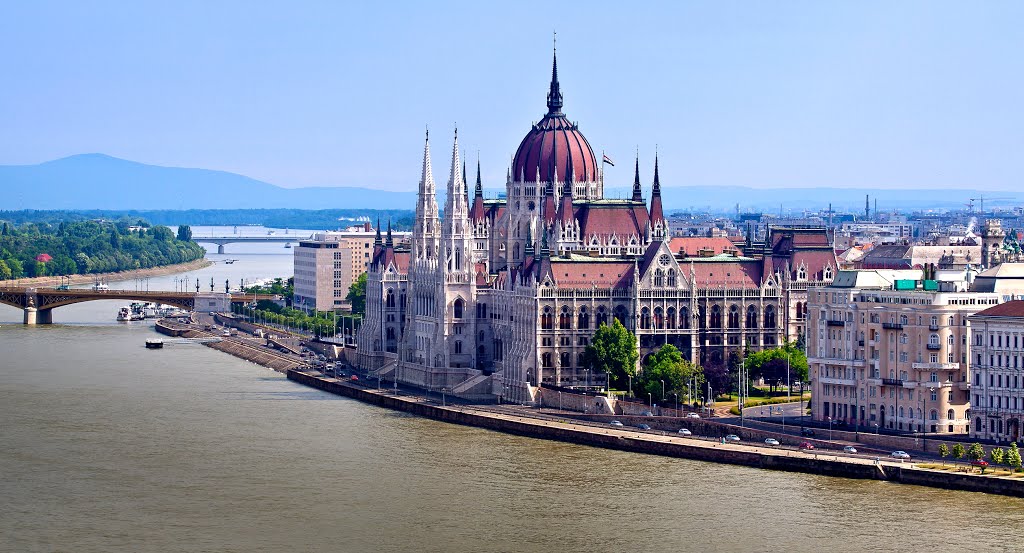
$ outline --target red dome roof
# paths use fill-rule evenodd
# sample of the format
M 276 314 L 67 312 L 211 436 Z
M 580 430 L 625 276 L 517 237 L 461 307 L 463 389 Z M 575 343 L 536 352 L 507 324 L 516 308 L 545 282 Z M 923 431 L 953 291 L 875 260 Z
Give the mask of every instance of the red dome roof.
M 597 179 L 597 160 L 589 144 L 576 125 L 572 124 L 562 113 L 562 98 L 557 77 L 557 59 L 553 61 L 552 78 L 547 100 L 548 113 L 524 138 L 515 155 L 513 162 L 513 179 L 532 182 L 539 177 L 538 182 L 547 182 L 556 178 L 560 182 L 567 182 L 575 175 L 575 181 L 593 181 Z

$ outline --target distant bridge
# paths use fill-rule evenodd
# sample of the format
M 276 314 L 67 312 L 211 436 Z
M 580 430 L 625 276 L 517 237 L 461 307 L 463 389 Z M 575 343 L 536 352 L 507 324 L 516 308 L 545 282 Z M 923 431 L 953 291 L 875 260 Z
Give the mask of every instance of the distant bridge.
M 244 236 L 240 235 L 226 236 L 201 236 L 193 235 L 192 240 L 198 243 L 212 243 L 218 246 L 217 254 L 224 254 L 225 250 L 224 245 L 231 243 L 294 243 L 303 240 L 309 240 L 313 236 L 285 235 L 275 235 L 255 236 Z
M 211 294 L 203 293 L 156 291 L 111 290 L 36 288 L 27 287 L 0 287 L 0 303 L 22 309 L 24 313 L 24 324 L 30 325 L 39 324 L 52 324 L 52 310 L 58 307 L 87 301 L 104 300 L 121 300 L 149 302 L 174 306 L 190 311 L 194 310 L 197 296 L 207 296 Z M 234 296 L 223 294 L 230 303 L 243 303 L 255 300 L 275 299 L 274 295 L 260 294 L 247 294 Z

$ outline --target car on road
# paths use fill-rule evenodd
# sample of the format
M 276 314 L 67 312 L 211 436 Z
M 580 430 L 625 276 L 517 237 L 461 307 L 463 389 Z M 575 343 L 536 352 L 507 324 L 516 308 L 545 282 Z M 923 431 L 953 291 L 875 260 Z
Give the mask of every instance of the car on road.
M 683 428 L 678 431 L 679 435 L 686 436 L 692 436 L 692 432 L 689 429 Z
M 809 428 L 802 428 L 801 431 L 801 436 L 807 437 L 811 437 L 815 436 L 815 433 L 813 429 Z
M 815 446 L 809 442 L 804 441 L 806 442 L 801 442 L 798 446 L 799 449 L 806 450 L 814 450 Z
M 642 423 L 638 425 L 637 424 L 637 428 L 643 430 L 651 430 L 651 428 L 649 425 Z
M 910 459 L 911 457 L 907 452 L 900 450 L 896 450 L 891 453 L 891 457 L 902 460 L 906 459 Z
M 699 419 L 701 418 L 699 414 L 694 412 L 691 412 L 686 415 L 686 418 L 695 419 Z
M 352 374 L 350 378 L 353 381 L 358 381 L 359 379 L 357 375 L 353 374 Z
M 725 436 L 725 441 L 732 441 L 737 442 L 741 441 L 740 437 L 734 434 L 730 434 Z
M 624 426 L 623 423 L 617 420 L 613 420 L 609 423 L 611 426 L 620 427 Z
M 853 454 L 858 453 L 857 449 L 853 446 L 848 445 L 843 448 L 844 453 Z
M 765 444 L 771 446 L 779 446 L 780 444 L 778 440 L 773 438 L 766 438 L 764 441 Z
M 645 411 L 643 414 L 643 416 L 648 417 L 654 416 L 654 413 L 650 411 Z
M 970 463 L 971 466 L 980 467 L 984 468 L 989 466 L 988 462 L 984 460 L 979 459 L 977 460 L 972 460 Z

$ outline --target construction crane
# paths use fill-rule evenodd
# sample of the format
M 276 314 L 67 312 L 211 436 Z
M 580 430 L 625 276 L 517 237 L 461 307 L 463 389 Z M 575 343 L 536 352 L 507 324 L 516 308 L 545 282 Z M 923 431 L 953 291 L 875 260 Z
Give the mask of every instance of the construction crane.
M 985 214 L 984 206 L 984 202 L 986 198 L 982 193 L 978 198 L 969 198 L 969 203 L 964 205 L 966 205 L 969 207 L 969 211 L 973 213 L 974 211 L 974 202 L 979 200 L 979 211 L 981 214 Z M 1005 200 L 1009 200 L 1016 199 L 1013 197 L 991 197 L 987 197 L 990 201 Z

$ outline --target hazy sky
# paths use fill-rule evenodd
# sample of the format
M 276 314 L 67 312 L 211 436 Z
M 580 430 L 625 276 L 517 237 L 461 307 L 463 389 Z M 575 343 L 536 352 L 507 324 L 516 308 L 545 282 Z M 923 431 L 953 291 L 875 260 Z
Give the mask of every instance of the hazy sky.
M 502 187 L 510 158 L 532 122 L 543 116 L 551 63 L 552 31 L 558 31 L 559 71 L 567 116 L 576 120 L 598 154 L 604 149 L 618 164 L 607 172 L 608 186 L 629 185 L 634 151 L 639 147 L 644 181 L 650 182 L 655 144 L 660 150 L 662 182 L 667 185 L 832 186 L 1021 188 L 1024 165 L 1024 2 L 820 2 L 551 2 L 537 2 L 147 2 L 6 2 L 0 9 L 0 164 L 31 164 L 78 153 L 99 152 L 147 163 L 233 171 L 283 186 L 364 186 L 413 191 L 419 176 L 424 126 L 431 126 L 436 181 L 446 181 L 453 125 L 458 121 L 460 141 L 473 165 L 479 149 L 487 187 Z

